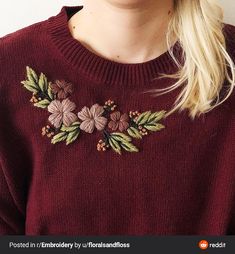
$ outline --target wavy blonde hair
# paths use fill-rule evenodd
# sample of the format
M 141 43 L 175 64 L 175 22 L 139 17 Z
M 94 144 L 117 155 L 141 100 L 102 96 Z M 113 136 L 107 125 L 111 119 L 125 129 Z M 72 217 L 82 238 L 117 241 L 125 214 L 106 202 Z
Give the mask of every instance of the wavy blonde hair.
M 167 116 L 178 110 L 182 112 L 185 108 L 189 110 L 189 116 L 193 119 L 198 116 L 211 110 L 225 101 L 231 94 L 233 90 L 235 81 L 235 68 L 234 63 L 226 50 L 225 38 L 223 32 L 223 10 L 215 0 L 174 0 L 174 10 L 168 26 L 167 38 L 168 50 L 170 54 L 176 63 L 179 69 L 176 74 L 162 74 L 160 78 L 165 77 L 173 78 L 178 80 L 172 86 L 165 88 L 151 90 L 155 96 L 167 93 L 183 85 L 183 87 L 172 108 L 166 115 Z M 175 36 L 183 49 L 183 65 L 178 62 L 174 55 L 171 46 L 171 41 Z M 229 88 L 224 99 L 220 101 L 219 93 L 225 80 L 229 81 Z M 211 104 L 215 101 L 214 105 Z

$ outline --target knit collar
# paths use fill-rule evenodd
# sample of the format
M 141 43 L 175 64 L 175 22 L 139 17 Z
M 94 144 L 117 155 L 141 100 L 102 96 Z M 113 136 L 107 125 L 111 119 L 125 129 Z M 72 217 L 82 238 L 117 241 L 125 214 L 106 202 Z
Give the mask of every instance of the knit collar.
M 93 53 L 77 40 L 72 37 L 68 25 L 68 21 L 70 17 L 83 8 L 83 6 L 78 6 L 72 7 L 64 6 L 58 14 L 48 19 L 48 31 L 54 44 L 72 66 L 76 69 L 84 73 L 92 79 L 103 83 L 133 85 L 142 85 L 147 86 L 151 84 L 161 73 L 171 73 L 176 70 L 176 66 L 168 51 L 153 59 L 142 63 L 121 63 L 106 59 Z M 174 53 L 177 59 L 179 58 L 181 51 L 180 43 L 177 41 L 173 46 Z

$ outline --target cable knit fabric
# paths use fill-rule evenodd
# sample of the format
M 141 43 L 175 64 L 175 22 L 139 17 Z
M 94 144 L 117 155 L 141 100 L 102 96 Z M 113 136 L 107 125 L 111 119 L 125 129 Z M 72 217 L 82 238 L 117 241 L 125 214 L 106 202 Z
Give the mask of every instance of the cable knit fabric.
M 51 235 L 211 235 L 235 234 L 235 90 L 223 104 L 194 120 L 190 119 L 187 111 L 177 112 L 167 117 L 163 115 L 171 109 L 180 91 L 179 88 L 169 93 L 156 97 L 147 92 L 154 88 L 162 88 L 173 84 L 174 80 L 169 78 L 159 79 L 161 73 L 174 73 L 178 68 L 167 52 L 147 62 L 134 64 L 124 64 L 112 61 L 97 55 L 73 38 L 68 27 L 68 19 L 83 7 L 63 7 L 57 15 L 8 35 L 0 39 L 0 234 Z M 225 24 L 224 31 L 228 53 L 235 59 L 235 26 Z M 182 62 L 182 49 L 178 41 L 173 46 L 174 55 Z M 225 81 L 221 94 L 227 86 Z

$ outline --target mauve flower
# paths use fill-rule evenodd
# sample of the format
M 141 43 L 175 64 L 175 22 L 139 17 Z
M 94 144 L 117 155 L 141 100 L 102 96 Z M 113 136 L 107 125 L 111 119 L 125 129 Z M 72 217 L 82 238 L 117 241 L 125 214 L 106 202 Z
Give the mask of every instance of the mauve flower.
M 104 117 L 102 115 L 104 111 L 103 107 L 97 104 L 94 104 L 90 109 L 87 107 L 86 106 L 82 108 L 82 110 L 78 113 L 78 117 L 82 120 L 82 123 L 80 125 L 80 129 L 81 129 L 88 133 L 92 133 L 93 132 L 95 128 L 100 131 L 104 129 L 106 124 L 107 124 L 107 119 Z
M 118 111 L 116 111 L 110 114 L 110 116 L 111 120 L 108 125 L 108 127 L 114 131 L 118 130 L 118 128 L 120 132 L 122 132 L 128 128 L 129 126 L 129 122 L 128 124 L 129 118 L 128 114 L 125 113 L 121 115 L 122 114 Z
M 55 83 L 50 84 L 51 89 L 54 94 L 57 95 L 58 100 L 59 99 L 64 99 L 68 97 L 73 91 L 73 87 L 71 83 L 67 83 L 66 81 L 62 80 L 56 80 Z
M 48 111 L 53 114 L 50 115 L 48 120 L 54 125 L 54 127 L 58 128 L 60 127 L 62 123 L 66 126 L 70 126 L 71 124 L 77 120 L 77 118 L 76 114 L 72 112 L 76 107 L 75 103 L 72 102 L 68 99 L 66 99 L 61 102 L 58 100 L 54 100 L 50 103 L 48 107 Z

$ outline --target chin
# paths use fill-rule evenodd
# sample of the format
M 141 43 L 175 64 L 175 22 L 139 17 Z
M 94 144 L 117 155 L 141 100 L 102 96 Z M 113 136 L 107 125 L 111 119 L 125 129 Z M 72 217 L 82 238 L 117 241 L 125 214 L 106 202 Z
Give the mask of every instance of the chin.
M 154 2 L 154 0 L 104 0 L 107 2 L 110 4 L 111 4 L 117 7 L 127 8 L 131 8 L 140 7 L 144 5 L 149 2 Z

